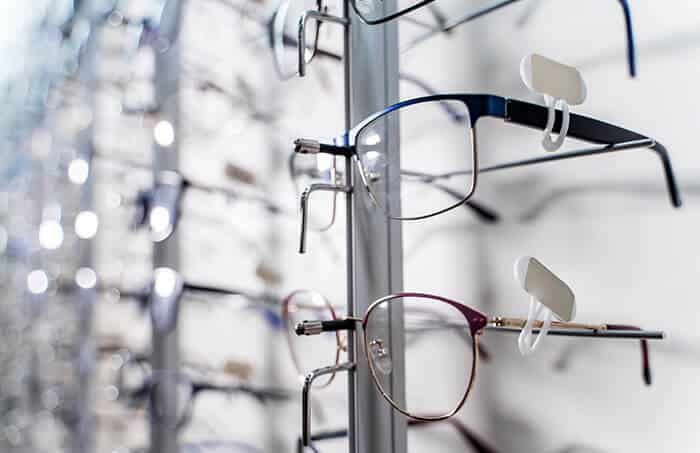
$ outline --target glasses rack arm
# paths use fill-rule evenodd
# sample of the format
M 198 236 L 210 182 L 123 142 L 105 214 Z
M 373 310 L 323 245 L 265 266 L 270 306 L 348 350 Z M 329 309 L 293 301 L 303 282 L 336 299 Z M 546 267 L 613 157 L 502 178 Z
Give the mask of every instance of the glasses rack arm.
M 335 16 L 315 10 L 308 10 L 299 18 L 298 39 L 298 55 L 299 59 L 298 64 L 298 70 L 300 78 L 306 76 L 306 63 L 307 65 L 306 52 L 307 47 L 306 40 L 306 28 L 308 20 L 311 19 L 321 22 L 329 22 L 347 26 L 349 23 L 348 19 L 341 17 Z M 315 41 L 311 57 L 309 58 L 309 62 L 316 53 L 317 47 L 317 42 Z M 316 37 L 316 41 L 318 40 L 318 34 Z
M 344 330 L 356 330 L 356 323 L 361 322 L 361 318 L 347 318 L 343 319 L 324 321 L 313 320 L 305 321 L 297 324 L 294 331 L 297 336 L 310 336 L 317 335 L 323 332 L 334 332 Z
M 312 193 L 318 191 L 340 192 L 345 193 L 349 193 L 353 190 L 348 186 L 341 186 L 329 184 L 312 184 L 305 189 L 300 197 L 301 211 L 301 221 L 300 236 L 299 253 L 305 253 L 306 251 L 309 209 L 309 199 Z
M 310 425 L 311 419 L 311 389 L 314 381 L 319 377 L 330 374 L 334 374 L 343 371 L 351 371 L 355 369 L 355 363 L 351 362 L 347 362 L 339 364 L 317 369 L 307 374 L 304 380 L 302 391 L 302 447 L 306 447 L 310 446 L 311 440 L 311 429 Z
M 294 141 L 294 152 L 300 154 L 316 154 L 320 153 L 338 156 L 349 157 L 354 155 L 354 148 L 347 146 L 340 146 L 322 143 L 316 140 L 303 138 L 299 138 Z

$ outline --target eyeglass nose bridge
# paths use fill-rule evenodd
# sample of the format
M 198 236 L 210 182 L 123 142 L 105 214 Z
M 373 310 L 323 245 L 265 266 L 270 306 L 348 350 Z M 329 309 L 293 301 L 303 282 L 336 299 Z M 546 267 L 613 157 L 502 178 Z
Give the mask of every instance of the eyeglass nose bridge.
M 338 185 L 319 183 L 315 183 L 307 187 L 302 193 L 300 198 L 301 216 L 300 241 L 299 248 L 299 253 L 303 254 L 306 253 L 307 233 L 308 228 L 309 200 L 312 193 L 318 191 L 323 191 L 349 193 L 352 193 L 352 187 L 345 185 Z
M 347 27 L 349 24 L 349 19 L 328 14 L 325 11 L 324 7 L 322 11 L 314 10 L 308 10 L 303 13 L 299 20 L 298 35 L 298 70 L 300 78 L 306 76 L 306 66 L 308 62 L 306 59 L 306 27 L 309 19 L 313 19 L 319 22 L 329 22 L 339 24 Z M 309 62 L 313 58 L 317 50 L 318 33 L 317 33 Z

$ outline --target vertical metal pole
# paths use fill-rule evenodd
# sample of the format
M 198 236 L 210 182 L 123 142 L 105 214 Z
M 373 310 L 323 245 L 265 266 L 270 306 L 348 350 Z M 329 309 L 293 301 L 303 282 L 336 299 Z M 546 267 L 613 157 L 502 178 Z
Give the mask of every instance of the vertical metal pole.
M 174 132 L 174 140 L 170 144 L 154 141 L 153 156 L 154 179 L 161 171 L 170 170 L 177 171 L 179 163 L 179 89 L 181 40 L 179 34 L 184 0 L 168 0 L 162 13 L 159 34 L 169 40 L 167 49 L 154 48 L 155 60 L 155 99 L 159 109 L 158 121 L 168 122 Z M 163 412 L 158 422 L 152 416 L 151 427 L 151 453 L 175 453 L 179 451 L 177 435 L 172 422 L 177 412 L 177 397 L 176 380 L 174 374 L 179 370 L 179 352 L 178 331 L 177 326 L 163 333 L 153 326 L 152 350 L 152 366 L 154 370 L 162 370 L 154 397 Z M 154 243 L 153 256 L 154 269 L 160 267 L 168 267 L 177 271 L 180 265 L 179 235 L 177 227 L 172 235 L 162 242 Z
M 347 197 L 348 285 L 348 312 L 357 316 L 363 314 L 369 304 L 377 298 L 403 289 L 401 225 L 386 218 L 380 210 L 373 207 L 364 189 L 354 184 L 355 190 Z M 351 24 L 346 30 L 345 45 L 346 124 L 348 128 L 371 113 L 382 109 L 398 100 L 398 29 L 395 21 L 379 26 L 368 26 L 359 19 L 350 5 L 345 2 L 345 12 Z M 385 402 L 375 387 L 364 355 L 359 335 L 352 335 L 349 342 L 351 356 L 357 363 L 356 371 L 349 376 L 349 402 L 350 406 L 349 437 L 351 453 L 406 453 L 406 420 Z M 404 399 L 403 318 L 400 309 L 390 315 L 392 361 L 395 365 L 392 374 L 392 393 L 395 400 Z M 398 123 L 387 127 L 385 141 L 387 160 L 395 170 L 399 168 L 399 143 L 388 143 L 388 137 L 397 135 Z M 346 159 L 346 171 L 353 184 L 359 181 L 351 159 Z M 383 7 L 393 11 L 397 0 L 386 0 Z M 398 194 L 398 185 L 386 189 Z M 395 178 L 386 177 L 387 182 Z M 396 196 L 386 197 L 397 200 Z
M 89 453 L 93 449 L 94 433 L 93 402 L 90 396 L 92 392 L 92 377 L 95 370 L 95 349 L 93 327 L 94 306 L 96 301 L 96 286 L 75 284 L 75 300 L 78 305 L 78 336 L 77 367 L 79 387 L 76 408 L 78 417 L 76 429 L 76 453 Z M 88 174 L 79 191 L 79 212 L 94 212 L 94 185 L 95 171 L 93 166 L 95 122 L 97 118 L 95 96 L 97 88 L 97 68 L 99 44 L 99 25 L 92 22 L 82 60 L 80 80 L 84 87 L 80 95 L 84 94 L 86 102 L 92 113 L 92 122 L 79 134 L 77 143 L 78 157 L 88 162 Z M 94 238 L 80 239 L 78 247 L 79 265 L 81 269 L 94 271 Z M 89 6 L 82 5 L 90 12 Z M 92 20 L 89 16 L 84 20 Z

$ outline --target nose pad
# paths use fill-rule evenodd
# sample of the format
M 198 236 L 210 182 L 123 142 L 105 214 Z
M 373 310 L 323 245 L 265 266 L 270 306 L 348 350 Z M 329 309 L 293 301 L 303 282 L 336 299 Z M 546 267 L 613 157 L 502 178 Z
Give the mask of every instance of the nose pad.
M 381 173 L 369 171 L 367 175 L 368 182 L 373 183 L 375 183 L 380 180 L 382 176 Z
M 375 339 L 370 342 L 369 346 L 370 354 L 372 361 L 380 372 L 385 375 L 389 375 L 392 370 L 392 363 L 390 351 L 384 345 L 383 341 L 379 339 Z

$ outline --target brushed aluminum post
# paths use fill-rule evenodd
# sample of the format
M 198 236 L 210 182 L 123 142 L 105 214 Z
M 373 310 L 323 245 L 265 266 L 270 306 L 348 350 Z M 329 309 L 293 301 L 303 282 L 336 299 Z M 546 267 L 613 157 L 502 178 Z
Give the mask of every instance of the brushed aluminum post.
M 354 188 L 353 193 L 347 195 L 348 313 L 360 317 L 372 301 L 391 292 L 401 291 L 403 285 L 401 224 L 386 218 L 381 210 L 373 206 L 361 184 L 352 160 L 348 158 L 345 166 L 354 170 L 347 171 Z M 376 26 L 367 26 L 346 1 L 345 14 L 350 20 L 350 26 L 346 27 L 345 46 L 346 126 L 351 127 L 370 114 L 398 101 L 398 70 L 399 66 L 398 33 L 396 21 Z M 350 407 L 349 438 L 351 453 L 406 453 L 406 420 L 385 402 L 374 385 L 362 348 L 360 335 L 350 335 L 349 354 L 357 363 L 356 371 L 349 373 L 349 403 Z M 404 399 L 404 363 L 403 318 L 401 310 L 397 309 L 390 316 L 391 348 L 394 367 L 391 376 L 392 395 L 395 400 Z M 388 171 L 399 171 L 399 143 L 389 143 L 389 136 L 397 137 L 399 124 L 392 124 L 386 131 L 384 142 L 387 158 L 390 163 Z M 399 183 L 386 189 L 393 195 L 386 199 L 398 200 Z M 394 10 L 396 0 L 385 0 L 386 11 Z M 384 181 L 399 180 L 386 174 Z
M 180 138 L 179 89 L 181 42 L 179 35 L 184 0 L 167 0 L 162 14 L 158 32 L 161 38 L 161 45 L 152 47 L 155 57 L 155 100 L 158 107 L 158 117 L 157 121 L 174 132 L 172 141 L 154 139 L 153 158 L 154 179 L 160 172 L 168 170 L 177 171 L 179 164 L 179 144 Z M 179 369 L 179 339 L 177 325 L 163 332 L 153 326 L 152 349 L 152 368 L 164 371 L 158 385 L 153 389 L 156 393 L 154 397 L 159 403 L 163 416 L 151 419 L 151 453 L 175 453 L 179 451 L 177 433 L 174 428 L 174 420 L 178 410 L 175 374 Z M 153 256 L 153 268 L 166 267 L 177 270 L 180 266 L 180 246 L 179 229 L 178 228 L 164 241 L 154 243 Z M 168 46 L 162 47 L 162 42 L 166 42 Z
M 87 237 L 79 239 L 78 248 L 78 264 L 83 276 L 75 275 L 74 299 L 77 304 L 78 316 L 78 338 L 76 356 L 77 365 L 78 393 L 76 400 L 75 452 L 88 453 L 94 449 L 94 438 L 95 420 L 93 412 L 94 402 L 91 396 L 93 392 L 93 378 L 96 356 L 93 323 L 97 281 L 89 282 L 89 275 L 85 282 L 85 273 L 94 272 L 94 238 Z M 78 12 L 80 20 L 86 21 L 91 26 L 82 55 L 78 56 L 80 64 L 79 83 L 83 86 L 78 95 L 86 97 L 82 100 L 92 112 L 92 122 L 79 133 L 76 140 L 77 158 L 87 162 L 88 173 L 86 179 L 79 187 L 79 212 L 95 212 L 94 194 L 95 186 L 94 182 L 95 172 L 93 165 L 95 123 L 97 116 L 95 95 L 97 88 L 99 45 L 100 23 L 90 16 L 90 3 L 84 2 Z

